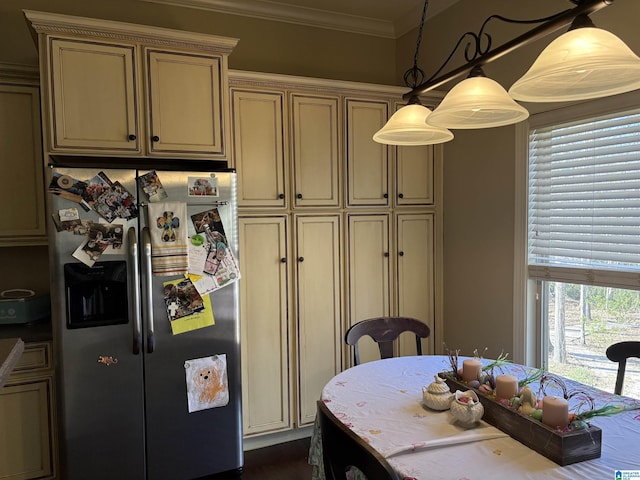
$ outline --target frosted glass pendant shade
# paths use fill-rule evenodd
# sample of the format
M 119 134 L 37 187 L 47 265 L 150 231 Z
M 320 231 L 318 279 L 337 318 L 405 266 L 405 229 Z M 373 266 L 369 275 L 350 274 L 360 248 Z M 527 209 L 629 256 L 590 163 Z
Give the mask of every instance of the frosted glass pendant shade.
M 493 80 L 483 76 L 472 76 L 454 86 L 439 105 L 427 119 L 427 123 L 431 125 L 454 129 L 474 129 L 494 127 L 517 123 L 527 118 L 529 114 L 527 110 L 518 104 L 510 97 L 502 86 Z
M 640 88 L 640 59 L 616 36 L 605 30 L 592 27 L 575 28 L 562 35 L 549 44 L 522 78 L 515 82 L 508 92 L 516 100 L 534 102 L 553 102 L 582 100 L 603 97 L 626 92 Z
M 384 126 L 374 134 L 373 140 L 379 143 L 393 145 L 426 145 L 443 143 L 453 139 L 453 133 L 443 128 L 431 126 L 426 124 L 427 117 L 432 113 L 430 109 L 422 105 L 416 104 L 411 104 L 401 108 L 396 112 L 392 116 Z

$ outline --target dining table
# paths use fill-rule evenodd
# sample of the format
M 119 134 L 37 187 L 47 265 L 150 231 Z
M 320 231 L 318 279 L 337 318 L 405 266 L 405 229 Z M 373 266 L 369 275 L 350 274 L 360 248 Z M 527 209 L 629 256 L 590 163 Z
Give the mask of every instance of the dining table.
M 602 430 L 601 457 L 562 466 L 521 443 L 496 427 L 481 420 L 472 425 L 460 424 L 448 409 L 442 411 L 432 410 L 423 403 L 423 388 L 434 382 L 439 373 L 453 371 L 451 358 L 448 354 L 398 357 L 364 363 L 343 371 L 330 380 L 323 389 L 321 399 L 336 417 L 383 456 L 403 480 L 567 479 L 572 480 L 640 479 L 640 400 L 617 395 L 567 379 L 562 378 L 566 391 L 583 393 L 569 398 L 569 412 L 583 411 L 585 394 L 593 403 L 587 408 L 594 410 L 610 405 L 618 407 L 615 414 L 596 416 L 589 420 L 590 424 Z M 309 462 L 313 467 L 313 480 L 325 480 L 322 458 L 321 434 L 317 420 L 312 433 Z M 502 361 L 502 366 L 493 368 L 493 374 L 509 374 L 521 379 L 534 378 L 537 369 Z M 538 379 L 527 384 L 538 395 L 564 395 L 560 385 L 544 384 L 542 390 Z M 357 470 L 349 473 L 354 480 L 364 478 Z M 484 368 L 495 362 L 491 359 L 480 359 Z

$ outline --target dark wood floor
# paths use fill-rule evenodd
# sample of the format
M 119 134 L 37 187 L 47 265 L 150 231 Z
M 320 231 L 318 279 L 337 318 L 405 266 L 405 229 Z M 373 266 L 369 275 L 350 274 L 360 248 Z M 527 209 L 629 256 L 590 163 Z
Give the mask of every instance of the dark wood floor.
M 310 438 L 303 439 L 245 452 L 244 457 L 244 467 L 241 480 L 311 480 L 312 468 L 308 463 L 308 457 Z

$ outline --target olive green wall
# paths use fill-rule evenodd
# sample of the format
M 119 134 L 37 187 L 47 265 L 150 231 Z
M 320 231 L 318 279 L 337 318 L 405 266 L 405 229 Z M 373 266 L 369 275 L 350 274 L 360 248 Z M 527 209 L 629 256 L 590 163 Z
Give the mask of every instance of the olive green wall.
M 216 13 L 198 9 L 171 6 L 131 0 L 1 0 L 0 5 L 0 62 L 37 64 L 36 51 L 21 11 L 27 9 L 158 26 L 238 38 L 239 42 L 229 59 L 230 68 L 236 69 L 385 84 L 393 84 L 395 73 L 395 44 L 393 40 L 316 28 L 298 26 L 291 24 Z

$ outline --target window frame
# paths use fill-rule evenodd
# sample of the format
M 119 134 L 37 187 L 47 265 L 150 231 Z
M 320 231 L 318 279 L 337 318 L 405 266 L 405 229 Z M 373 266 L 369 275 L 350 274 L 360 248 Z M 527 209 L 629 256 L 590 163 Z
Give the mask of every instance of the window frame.
M 515 207 L 514 230 L 514 272 L 513 331 L 514 361 L 535 367 L 542 367 L 546 348 L 542 344 L 543 335 L 542 280 L 555 281 L 640 290 L 640 283 L 638 273 L 626 272 L 620 270 L 607 272 L 567 267 L 554 267 L 554 277 L 543 267 L 529 267 L 527 254 L 528 244 L 528 228 L 529 160 L 529 133 L 531 128 L 574 121 L 586 118 L 629 110 L 640 104 L 640 90 L 629 93 L 566 106 L 537 113 L 516 125 L 515 158 Z

